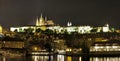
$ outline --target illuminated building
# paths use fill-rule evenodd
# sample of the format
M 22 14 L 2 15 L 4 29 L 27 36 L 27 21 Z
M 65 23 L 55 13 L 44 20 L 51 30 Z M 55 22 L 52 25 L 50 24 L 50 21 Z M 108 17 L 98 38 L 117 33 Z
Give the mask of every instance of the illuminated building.
M 16 27 L 12 27 L 11 26 L 10 31 L 16 31 L 17 29 L 17 32 L 25 32 L 25 29 L 33 29 L 33 32 L 35 32 L 35 30 L 39 28 L 43 30 L 49 29 L 53 31 L 56 31 L 58 33 L 64 33 L 66 31 L 69 33 L 76 32 L 82 34 L 87 33 L 91 33 L 91 30 L 96 29 L 98 30 L 96 31 L 97 33 L 102 31 L 103 32 L 109 32 L 109 28 L 107 27 L 98 27 L 84 26 L 70 26 L 65 27 L 63 26 L 64 27 L 60 26 L 53 25 L 55 26 L 28 26 Z
M 2 26 L 0 24 L 0 33 L 2 33 Z
M 78 33 L 90 33 L 92 29 L 92 27 L 90 26 L 81 26 L 79 27 L 78 28 Z
M 102 51 L 106 52 L 110 51 L 108 52 L 112 51 L 110 52 L 115 51 L 120 51 L 120 45 L 119 41 L 117 42 L 113 41 L 115 42 L 108 41 L 110 42 L 98 42 L 94 44 L 94 45 L 90 47 L 90 52 L 104 52 Z
M 90 33 L 90 32 L 92 28 L 93 27 L 87 26 L 67 26 L 69 27 L 64 27 L 63 31 L 64 30 L 65 30 L 69 33 L 74 32 L 83 33 L 81 34 L 86 33 Z
M 106 24 L 103 28 L 103 32 L 109 32 L 109 24 Z
M 20 40 L 16 41 L 12 40 L 13 41 L 6 40 L 8 41 L 3 41 L 2 43 L 2 47 L 5 48 L 16 48 L 20 49 L 25 48 L 24 43 L 24 41 L 18 41 Z
M 47 20 L 47 17 L 45 17 L 45 20 L 42 15 L 41 13 L 40 19 L 38 16 L 36 22 L 36 26 L 40 26 L 51 25 L 55 25 L 53 21 L 51 20 Z
M 0 52 L 3 52 L 3 53 L 0 53 L 6 55 L 6 52 L 7 54 L 13 54 L 13 51 L 14 53 L 19 53 L 19 55 L 23 55 L 24 52 L 25 52 L 25 42 L 22 40 L 17 38 L 10 38 L 10 37 L 5 37 L 0 41 L 0 48 L 1 49 Z M 8 51 L 9 51 L 9 52 Z M 22 54 L 21 54 L 22 53 Z
M 72 26 L 72 24 L 73 23 L 69 22 L 68 21 L 67 26 Z
M 96 31 L 94 31 L 95 33 L 100 32 L 109 32 L 110 30 L 109 31 L 109 26 L 107 23 L 106 25 L 102 27 L 98 27 L 84 26 L 74 26 L 73 27 L 72 22 L 68 22 L 67 25 L 68 26 L 63 26 L 55 25 L 55 23 L 51 20 L 47 20 L 47 17 L 43 18 L 42 13 L 40 17 L 37 17 L 36 24 L 32 26 L 28 26 L 16 27 L 12 27 L 11 26 L 10 31 L 23 32 L 25 32 L 25 29 L 33 29 L 33 31 L 34 33 L 36 29 L 41 28 L 39 29 L 46 31 L 44 30 L 49 29 L 57 33 L 62 33 L 66 32 L 70 34 L 70 33 L 75 32 L 82 34 L 87 33 L 91 33 L 92 30 L 96 29 Z

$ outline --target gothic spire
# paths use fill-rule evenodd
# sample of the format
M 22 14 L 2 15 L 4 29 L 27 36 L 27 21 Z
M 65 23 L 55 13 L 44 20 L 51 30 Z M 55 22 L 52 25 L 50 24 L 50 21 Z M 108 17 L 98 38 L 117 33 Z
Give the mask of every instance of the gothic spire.
M 39 25 L 38 15 L 36 21 L 36 26 L 40 26 Z

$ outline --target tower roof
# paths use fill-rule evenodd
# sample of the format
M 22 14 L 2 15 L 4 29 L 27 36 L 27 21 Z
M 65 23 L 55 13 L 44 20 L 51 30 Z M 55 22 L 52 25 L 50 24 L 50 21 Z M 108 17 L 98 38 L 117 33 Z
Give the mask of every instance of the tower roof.
M 42 13 L 39 19 L 39 21 L 44 21 L 44 20 Z

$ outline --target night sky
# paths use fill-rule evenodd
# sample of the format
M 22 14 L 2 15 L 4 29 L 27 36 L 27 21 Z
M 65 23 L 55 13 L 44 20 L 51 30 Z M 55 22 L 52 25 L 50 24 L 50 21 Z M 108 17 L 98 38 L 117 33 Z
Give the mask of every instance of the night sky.
M 0 24 L 4 27 L 16 26 L 31 25 L 35 25 L 35 23 L 36 17 L 41 15 L 42 12 L 43 16 L 47 16 L 49 18 L 47 19 L 52 19 L 56 24 L 65 25 L 66 25 L 67 22 L 70 21 L 74 24 L 72 25 L 83 25 L 98 26 L 102 26 L 107 23 L 111 24 L 110 25 L 110 26 L 120 28 L 120 1 L 118 0 L 88 0 L 90 1 L 82 0 L 0 0 Z

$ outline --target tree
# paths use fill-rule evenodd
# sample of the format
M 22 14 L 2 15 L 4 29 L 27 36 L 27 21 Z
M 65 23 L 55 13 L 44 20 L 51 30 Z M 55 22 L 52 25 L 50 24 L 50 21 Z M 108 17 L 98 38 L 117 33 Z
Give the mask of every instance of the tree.
M 37 28 L 35 32 L 38 33 L 42 32 L 42 31 L 39 27 L 38 30 Z
M 47 51 L 51 52 L 52 50 L 52 45 L 49 43 L 47 43 L 44 45 Z
M 53 31 L 49 29 L 47 29 L 43 32 L 46 34 L 53 34 Z
M 89 32 L 97 32 L 97 29 L 93 29 Z
M 33 30 L 35 29 L 29 28 L 28 29 L 24 29 L 25 33 L 33 33 Z

